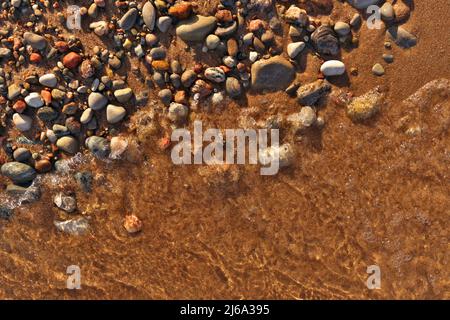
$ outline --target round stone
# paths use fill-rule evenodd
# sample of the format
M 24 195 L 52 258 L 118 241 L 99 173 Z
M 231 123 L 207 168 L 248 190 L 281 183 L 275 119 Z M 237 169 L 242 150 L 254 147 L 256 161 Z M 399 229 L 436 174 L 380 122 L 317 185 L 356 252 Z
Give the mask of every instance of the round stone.
M 220 38 L 217 36 L 213 34 L 211 34 L 207 36 L 205 44 L 206 44 L 206 46 L 209 50 L 213 50 L 217 48 L 220 42 Z
M 106 113 L 107 117 L 107 122 L 111 124 L 115 124 L 119 122 L 125 117 L 126 113 L 126 109 L 120 106 L 116 106 L 111 104 L 110 103 L 107 107 Z
M 350 25 L 344 22 L 340 21 L 336 23 L 334 27 L 335 32 L 340 36 L 345 36 L 349 34 L 351 30 L 350 29 Z
M 304 42 L 296 42 L 288 44 L 287 49 L 288 56 L 292 59 L 295 59 L 301 51 L 303 51 L 306 45 Z
M 26 183 L 33 180 L 36 176 L 36 171 L 30 166 L 26 164 L 19 162 L 8 162 L 1 166 L 1 174 L 9 178 L 15 183 Z
M 17 113 L 16 112 L 13 116 L 13 122 L 15 126 L 19 131 L 24 132 L 30 130 L 32 125 L 32 120 L 29 116 Z
M 93 109 L 89 108 L 86 108 L 88 109 L 84 110 L 80 118 L 80 122 L 83 124 L 88 124 L 92 119 L 94 115 L 94 113 Z
M 52 88 L 56 86 L 57 84 L 57 79 L 55 74 L 50 73 L 44 75 L 39 78 L 39 83 L 44 86 Z
M 381 64 L 377 63 L 373 66 L 372 70 L 373 74 L 379 76 L 380 76 L 384 75 L 385 71 L 383 66 Z
M 13 156 L 14 160 L 15 160 L 19 162 L 24 162 L 28 161 L 31 157 L 32 156 L 30 151 L 28 149 L 24 148 L 18 148 L 14 151 Z
M 344 63 L 338 60 L 329 60 L 322 64 L 320 71 L 326 76 L 336 76 L 344 74 L 346 69 Z
M 109 156 L 111 150 L 110 148 L 110 144 L 107 139 L 97 136 L 92 136 L 88 138 L 87 138 L 85 142 L 86 147 L 90 150 L 89 151 L 99 158 L 105 158 Z
M 162 89 L 158 94 L 158 95 L 160 98 L 162 103 L 167 106 L 170 105 L 170 104 L 172 100 L 172 93 L 170 89 Z
M 89 95 L 88 100 L 88 106 L 95 111 L 103 109 L 107 104 L 108 103 L 108 99 L 103 95 L 101 93 L 95 92 L 93 92 Z
M 236 78 L 232 77 L 228 77 L 226 81 L 226 91 L 229 96 L 233 98 L 239 97 L 241 94 L 242 90 L 240 82 Z
M 24 99 L 27 105 L 34 108 L 39 108 L 43 106 L 44 105 L 44 101 L 40 95 L 36 92 L 33 92 L 24 98 L 26 99 Z
M 153 31 L 155 24 L 156 16 L 156 12 L 155 8 L 151 2 L 147 1 L 144 5 L 142 9 L 142 17 L 145 24 L 150 31 Z
M 63 151 L 70 154 L 74 154 L 78 151 L 79 145 L 78 147 L 78 142 L 74 137 L 70 136 L 64 136 L 60 138 L 56 141 L 56 146 Z

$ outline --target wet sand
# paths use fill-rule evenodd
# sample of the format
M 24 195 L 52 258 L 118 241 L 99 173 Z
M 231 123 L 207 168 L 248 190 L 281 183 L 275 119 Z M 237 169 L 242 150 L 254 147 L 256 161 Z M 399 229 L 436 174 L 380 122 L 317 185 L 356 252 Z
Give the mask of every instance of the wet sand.
M 450 286 L 448 268 L 450 187 L 448 183 L 450 166 L 449 133 L 412 139 L 395 127 L 407 107 L 403 101 L 431 80 L 450 77 L 450 35 L 449 8 L 446 0 L 415 1 L 415 8 L 407 25 L 415 31 L 419 39 L 417 46 L 408 50 L 393 47 L 395 62 L 386 66 L 386 76 L 374 77 L 370 71 L 374 63 L 382 61 L 384 30 L 361 30 L 359 48 L 342 54 L 345 65 L 358 67 L 360 75 L 351 78 L 350 90 L 357 96 L 378 85 L 384 86 L 388 93 L 387 102 L 375 120 L 365 124 L 355 124 L 345 115 L 345 109 L 330 102 L 318 112 L 327 120 L 324 130 L 309 133 L 296 141 L 298 152 L 294 166 L 273 177 L 261 177 L 257 167 L 247 166 L 239 169 L 241 176 L 238 183 L 215 186 L 208 185 L 200 174 L 198 166 L 173 166 L 168 153 L 162 152 L 149 140 L 142 162 L 135 164 L 125 161 L 115 163 L 89 162 L 84 165 L 104 177 L 96 181 L 93 194 L 77 194 L 80 208 L 91 216 L 91 230 L 88 236 L 76 237 L 57 232 L 52 221 L 61 214 L 52 204 L 52 193 L 65 187 L 48 175 L 40 202 L 18 208 L 10 221 L 0 221 L 0 298 L 151 299 L 401 299 L 448 299 Z M 298 104 L 283 93 L 262 95 L 249 95 L 244 107 L 235 103 L 228 104 L 221 110 L 198 113 L 194 117 L 206 121 L 214 128 L 239 128 L 239 115 L 249 113 L 259 120 L 269 115 L 298 109 Z M 379 291 L 366 289 L 367 265 L 379 265 L 382 273 L 382 287 Z M 80 265 L 82 290 L 66 290 L 66 271 L 68 265 Z M 124 216 L 131 213 L 138 215 L 144 223 L 143 231 L 134 236 L 128 235 L 122 225 Z M 309 54 L 306 71 L 298 77 L 306 83 L 315 79 L 320 61 Z M 131 76 L 133 89 L 143 85 Z M 336 3 L 335 14 L 343 13 L 340 3 Z M 448 101 L 440 97 L 441 104 L 450 109 Z M 188 61 L 188 54 L 179 57 L 182 62 Z

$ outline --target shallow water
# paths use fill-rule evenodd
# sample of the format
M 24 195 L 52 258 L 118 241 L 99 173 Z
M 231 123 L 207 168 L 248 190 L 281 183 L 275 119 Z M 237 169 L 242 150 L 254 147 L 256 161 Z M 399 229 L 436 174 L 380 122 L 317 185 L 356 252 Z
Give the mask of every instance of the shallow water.
M 168 152 L 159 151 L 152 140 L 142 144 L 144 149 L 135 161 L 120 160 L 105 162 L 80 156 L 76 170 L 88 169 L 94 172 L 94 192 L 86 194 L 77 187 L 70 173 L 46 175 L 41 181 L 43 195 L 39 202 L 17 208 L 13 219 L 0 222 L 0 298 L 119 298 L 184 299 L 207 298 L 249 299 L 400 298 L 449 298 L 449 229 L 450 187 L 449 182 L 450 154 L 449 131 L 450 89 L 417 91 L 434 79 L 450 78 L 450 39 L 447 0 L 416 1 L 414 13 L 407 25 L 418 31 L 419 43 L 413 50 L 392 49 L 397 61 L 386 67 L 386 75 L 380 79 L 370 74 L 371 65 L 382 60 L 384 35 L 382 31 L 362 30 L 360 48 L 342 55 L 345 63 L 359 67 L 360 75 L 352 80 L 350 88 L 357 96 L 378 85 L 383 85 L 388 98 L 379 116 L 370 123 L 354 124 L 347 117 L 343 108 L 330 103 L 318 112 L 326 119 L 325 130 L 310 132 L 296 142 L 297 152 L 295 165 L 273 177 L 260 177 L 258 168 L 253 166 L 236 167 L 231 175 L 199 166 L 173 166 Z M 296 110 L 298 106 L 283 93 L 249 97 L 247 110 L 228 102 L 221 109 L 198 113 L 197 118 L 206 121 L 214 128 L 233 128 L 238 126 L 240 114 L 248 114 L 258 120 L 273 114 Z M 78 237 L 57 232 L 53 220 L 71 218 L 52 206 L 52 195 L 61 190 L 76 191 L 80 212 L 89 218 L 91 228 L 87 235 Z M 144 223 L 142 232 L 134 236 L 128 235 L 122 225 L 124 216 L 131 213 L 138 215 Z M 81 290 L 66 290 L 66 268 L 77 264 L 81 270 Z M 366 286 L 368 265 L 378 265 L 381 269 L 381 290 L 369 290 Z M 299 77 L 306 82 L 315 78 L 318 61 L 309 55 L 307 70 Z M 408 116 L 407 125 L 418 125 L 424 130 L 418 135 L 406 135 L 401 118 Z M 334 15 L 344 12 L 338 3 Z M 402 102 L 417 92 L 420 97 Z

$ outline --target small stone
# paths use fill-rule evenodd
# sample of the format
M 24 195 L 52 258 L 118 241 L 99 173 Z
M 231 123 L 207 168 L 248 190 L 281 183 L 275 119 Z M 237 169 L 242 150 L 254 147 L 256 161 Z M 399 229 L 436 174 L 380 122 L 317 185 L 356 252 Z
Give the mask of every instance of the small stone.
M 84 59 L 80 66 L 79 70 L 82 77 L 82 78 L 87 79 L 92 77 L 95 73 L 95 69 L 93 65 L 90 61 L 86 59 L 85 61 Z
M 92 119 L 94 115 L 94 113 L 93 109 L 89 108 L 85 109 L 87 110 L 84 110 L 80 118 L 80 122 L 83 124 L 85 124 L 89 123 Z
M 394 19 L 395 15 L 393 7 L 391 3 L 387 2 L 385 2 L 381 7 L 380 11 L 381 17 L 384 21 L 391 21 Z
M 44 101 L 40 95 L 36 92 L 33 92 L 24 98 L 26 99 L 24 99 L 27 105 L 34 108 L 39 108 L 43 106 L 44 105 Z
M 242 90 L 240 82 L 235 78 L 233 77 L 228 77 L 226 81 L 226 91 L 229 96 L 233 98 L 239 97 L 241 94 Z
M 191 14 L 192 12 L 192 6 L 190 3 L 186 2 L 182 2 L 178 3 L 169 8 L 169 14 L 179 20 L 187 19 Z
M 153 31 L 155 25 L 156 17 L 156 12 L 155 8 L 151 2 L 147 1 L 144 5 L 142 9 L 142 17 L 145 24 L 150 31 Z
M 81 62 L 82 61 L 82 57 L 77 53 L 73 52 L 71 52 L 64 56 L 62 63 L 63 61 L 63 64 L 66 68 L 73 69 L 77 67 Z
M 416 45 L 417 43 L 417 38 L 402 27 L 397 26 L 393 26 L 389 28 L 388 27 L 387 33 L 390 38 L 399 46 L 403 48 L 410 48 Z
M 10 84 L 12 85 L 8 86 L 8 92 L 7 97 L 9 100 L 13 100 L 19 96 L 21 91 L 21 89 L 19 85 L 15 84 Z
M 228 55 L 234 57 L 238 55 L 239 49 L 237 41 L 235 39 L 231 38 L 232 39 L 228 39 L 227 44 L 227 49 Z
M 54 221 L 54 224 L 57 230 L 73 235 L 78 236 L 85 234 L 88 231 L 89 227 L 89 221 L 84 217 L 76 217 L 78 218 L 71 219 L 64 221 Z
M 172 24 L 172 18 L 171 18 L 168 16 L 163 16 L 158 18 L 157 25 L 158 28 L 162 33 L 166 33 L 168 31 Z
M 261 90 L 265 89 L 270 90 L 284 90 L 292 81 L 295 76 L 295 71 L 293 65 L 285 59 L 280 56 L 276 56 L 266 60 L 261 60 L 254 63 L 251 68 L 252 88 L 256 90 Z
M 350 25 L 344 22 L 340 21 L 336 23 L 334 27 L 334 31 L 339 35 L 341 36 L 345 36 L 349 34 L 350 32 Z
M 115 124 L 119 122 L 125 117 L 126 113 L 126 109 L 120 106 L 116 106 L 111 104 L 109 104 L 106 111 L 107 119 L 108 123 L 113 124 Z
M 226 78 L 225 72 L 220 68 L 218 67 L 210 67 L 205 70 L 204 74 L 207 79 L 214 82 L 219 83 L 224 82 Z
M 324 62 L 321 67 L 320 70 L 325 76 L 336 76 L 344 74 L 346 69 L 344 63 L 338 60 L 331 60 Z
M 24 132 L 30 130 L 32 126 L 32 120 L 29 116 L 17 113 L 16 112 L 13 116 L 13 122 L 15 126 L 19 131 Z
M 47 40 L 43 37 L 39 35 L 29 32 L 25 32 L 24 35 L 24 43 L 30 45 L 33 49 L 38 50 L 44 50 L 47 45 Z
M 350 118 L 354 121 L 360 121 L 368 119 L 374 116 L 380 110 L 383 100 L 383 94 L 381 94 L 377 88 L 372 90 L 361 96 L 355 98 L 351 101 L 347 107 L 347 113 Z
M 54 203 L 58 208 L 70 213 L 74 212 L 77 208 L 77 202 L 75 198 L 75 197 L 62 194 L 64 193 L 59 193 L 54 197 L 53 201 Z
M 185 121 L 187 117 L 189 110 L 187 106 L 174 102 L 173 101 L 170 105 L 168 112 L 168 117 L 172 122 L 177 123 L 181 123 Z
M 138 10 L 135 8 L 131 8 L 126 12 L 118 22 L 119 27 L 124 30 L 126 31 L 132 28 L 134 25 L 136 21 L 138 14 Z M 147 22 L 152 22 L 148 20 L 147 20 Z M 148 6 L 147 9 L 148 11 Z
M 187 70 L 182 74 L 181 79 L 182 85 L 186 88 L 187 88 L 191 87 L 194 82 L 197 78 L 197 74 L 192 70 Z
M 78 150 L 79 149 L 78 142 L 74 137 L 70 136 L 64 136 L 60 138 L 56 141 L 56 146 L 63 151 L 70 154 L 75 154 Z
M 208 35 L 205 42 L 206 46 L 209 50 L 213 50 L 217 48 L 220 42 L 220 38 L 217 36 L 213 34 L 209 34 L 211 35 Z
M 38 118 L 44 122 L 49 122 L 54 120 L 58 118 L 59 115 L 57 111 L 54 109 L 50 107 L 43 107 L 39 109 L 36 114 L 37 114 Z
M 56 86 L 57 84 L 57 79 L 55 74 L 50 73 L 44 75 L 39 78 L 39 83 L 44 86 L 52 88 Z
M 110 149 L 110 145 L 107 139 L 97 136 L 92 136 L 88 138 L 87 138 L 85 142 L 86 147 L 90 150 L 90 152 L 94 154 L 94 156 L 98 157 L 99 158 L 107 158 L 109 155 L 111 150 Z
M 358 9 L 367 9 L 370 5 L 374 5 L 378 3 L 380 1 L 378 0 L 348 0 L 348 1 L 350 4 L 351 5 Z
M 123 225 L 127 232 L 131 234 L 134 233 L 141 231 L 142 227 L 142 223 L 140 219 L 137 216 L 133 215 L 127 215 L 125 218 L 124 223 Z
M 385 74 L 385 72 L 384 68 L 381 64 L 377 63 L 373 66 L 372 70 L 373 74 L 379 76 L 381 76 Z
M 384 62 L 391 63 L 394 61 L 394 56 L 391 54 L 383 54 L 383 59 L 386 61 Z
M 166 51 L 164 47 L 155 47 L 150 50 L 150 56 L 151 56 L 153 60 L 162 60 L 166 58 Z
M 176 28 L 176 33 L 178 37 L 185 41 L 203 41 L 207 35 L 213 31 L 216 26 L 216 18 L 211 16 L 208 17 L 199 15 L 196 15 L 188 19 L 181 21 Z
M 167 106 L 169 106 L 172 100 L 172 93 L 170 89 L 162 89 L 158 94 L 159 98 L 160 98 L 162 103 Z
M 26 104 L 24 100 L 19 100 L 15 102 L 12 108 L 14 108 L 12 109 L 18 113 L 21 113 L 25 111 L 26 107 Z
M 133 95 L 133 92 L 131 88 L 123 88 L 125 89 L 121 89 L 114 91 L 114 95 L 118 102 L 123 103 L 125 103 L 130 100 Z
M 287 10 L 284 15 L 285 19 L 288 23 L 295 24 L 300 26 L 303 27 L 307 26 L 309 23 L 309 18 L 306 11 L 294 5 L 291 5 Z
M 304 42 L 296 42 L 288 44 L 287 49 L 288 56 L 292 59 L 294 59 L 298 56 L 301 51 L 303 51 L 306 45 Z
M 32 181 L 36 177 L 36 173 L 34 169 L 30 166 L 26 164 L 19 162 L 9 162 L 2 165 L 0 170 L 2 175 L 6 176 L 10 179 L 15 183 L 21 184 L 22 183 L 26 183 Z
M 35 162 L 35 170 L 39 173 L 45 173 L 51 171 L 52 167 L 52 163 L 48 160 L 46 159 L 42 159 Z
M 331 90 L 331 85 L 323 80 L 316 80 L 316 81 L 299 87 L 297 91 L 297 99 L 300 104 L 306 106 L 311 106 L 315 104 Z
M 21 162 L 25 162 L 29 160 L 30 159 L 32 155 L 31 153 L 28 149 L 24 148 L 17 148 L 13 153 L 13 157 L 15 161 Z
M 405 21 L 409 18 L 411 9 L 410 8 L 409 6 L 402 1 L 396 1 L 393 7 L 396 22 L 401 22 Z
M 103 109 L 107 104 L 108 103 L 108 99 L 103 95 L 100 93 L 96 92 L 92 92 L 89 96 L 88 99 L 88 103 L 89 107 L 95 111 Z

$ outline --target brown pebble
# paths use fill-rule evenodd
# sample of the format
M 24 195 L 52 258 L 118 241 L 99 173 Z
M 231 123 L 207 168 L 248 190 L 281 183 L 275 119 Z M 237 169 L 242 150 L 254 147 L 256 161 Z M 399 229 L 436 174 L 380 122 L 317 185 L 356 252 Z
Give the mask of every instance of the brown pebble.
M 136 233 L 142 230 L 142 222 L 137 216 L 133 215 L 127 215 L 125 218 L 123 226 L 125 226 L 124 227 L 128 233 Z
M 42 159 L 38 161 L 36 161 L 35 166 L 36 171 L 40 173 L 43 173 L 48 172 L 51 170 L 52 166 L 51 162 L 47 159 Z
M 229 56 L 235 57 L 238 53 L 239 50 L 237 41 L 235 39 L 231 38 L 227 41 L 227 51 Z

